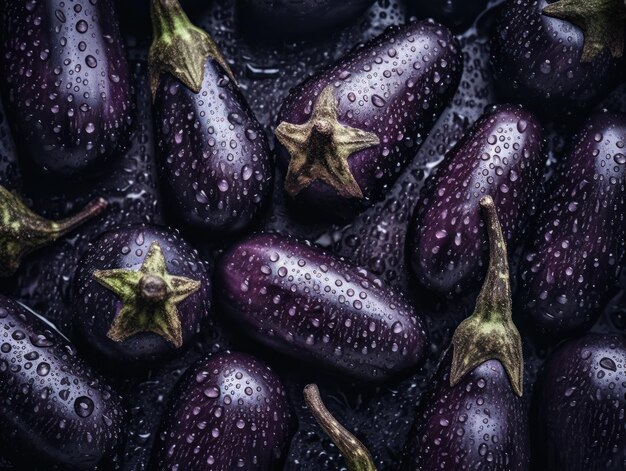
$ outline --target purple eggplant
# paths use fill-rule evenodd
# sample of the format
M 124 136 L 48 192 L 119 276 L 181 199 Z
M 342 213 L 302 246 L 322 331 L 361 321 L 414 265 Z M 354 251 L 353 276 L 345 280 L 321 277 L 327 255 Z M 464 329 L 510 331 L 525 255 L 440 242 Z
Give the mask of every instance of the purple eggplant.
M 5 103 L 20 156 L 38 173 L 72 176 L 94 167 L 102 168 L 117 152 L 129 137 L 133 114 L 132 100 L 128 66 L 112 0 L 32 0 L 3 2 L 2 21 L 3 72 L 2 77 Z
M 409 12 L 419 18 L 430 17 L 452 28 L 456 31 L 464 31 L 486 7 L 489 0 L 407 0 L 408 8 Z
M 280 469 L 286 455 L 294 424 L 284 387 L 278 377 L 267 365 L 251 356 L 239 353 L 223 352 L 199 361 L 187 371 L 176 387 L 164 416 L 153 454 L 153 469 L 168 471 L 183 470 L 190 471 L 213 470 L 217 471 L 244 470 L 269 471 Z
M 13 275 L 20 265 L 23 258 L 32 252 L 57 240 L 85 222 L 95 217 L 105 210 L 108 204 L 103 198 L 97 198 L 89 203 L 80 211 L 74 215 L 58 221 L 47 220 L 30 210 L 19 197 L 0 185 L 0 278 Z
M 529 221 L 541 187 L 544 162 L 543 135 L 540 123 L 531 113 L 516 105 L 498 105 L 485 113 L 446 156 L 427 183 L 411 221 L 407 241 L 407 252 L 411 269 L 419 284 L 427 290 L 450 295 L 477 288 L 478 282 L 485 274 L 488 257 L 485 226 L 480 216 L 479 203 L 482 197 L 490 195 L 501 209 L 501 219 L 506 241 L 513 248 L 519 241 Z
M 623 61 L 625 7 L 622 0 L 561 0 L 556 2 L 545 0 L 507 0 L 496 24 L 492 41 L 492 61 L 496 82 L 502 93 L 510 99 L 528 104 L 544 112 L 563 114 L 564 109 L 574 109 L 588 106 L 606 94 L 618 78 Z
M 559 164 L 536 218 L 535 229 L 531 235 L 520 265 L 521 279 L 518 290 L 520 307 L 540 335 L 553 341 L 586 330 L 594 323 L 617 281 L 624 260 L 626 228 L 626 127 L 626 115 L 602 113 L 590 118 L 575 139 L 571 151 Z
M 155 97 L 154 102 L 159 164 L 166 202 L 183 222 L 195 228 L 215 233 L 229 233 L 242 230 L 259 214 L 269 196 L 273 181 L 273 165 L 265 133 L 235 83 L 231 71 L 214 43 L 205 32 L 192 25 L 176 0 L 153 0 L 154 41 L 150 53 L 151 78 Z
M 545 365 L 537 390 L 539 409 L 535 417 L 540 426 L 536 444 L 540 450 L 536 469 L 549 469 L 573 471 L 618 471 L 626 469 L 626 432 L 624 428 L 624 412 L 626 408 L 626 340 L 621 335 L 610 335 L 588 334 L 578 339 L 567 342 L 550 355 Z
M 454 333 L 451 346 L 445 354 L 434 376 L 430 392 L 422 399 L 418 409 L 416 423 L 405 448 L 404 470 L 442 470 L 520 471 L 528 469 L 530 452 L 527 415 L 522 397 L 523 358 L 520 335 L 512 321 L 512 307 L 506 244 L 493 201 L 488 195 L 481 200 L 489 236 L 490 259 L 488 271 L 473 314 L 462 322 Z
M 285 190 L 294 202 L 325 217 L 348 218 L 383 196 L 416 152 L 416 142 L 424 138 L 439 115 L 451 99 L 458 85 L 462 69 L 462 58 L 458 42 L 448 29 L 431 21 L 423 21 L 387 29 L 384 33 L 346 55 L 328 68 L 319 72 L 294 89 L 282 105 L 276 130 L 278 163 L 285 174 Z
M 124 414 L 119 397 L 106 382 L 78 357 L 74 348 L 66 339 L 41 318 L 15 301 L 0 295 L 0 324 L 2 332 L 0 339 L 0 448 L 3 455 L 16 458 L 23 469 L 34 469 L 27 465 L 36 461 L 55 465 L 65 469 L 92 469 L 97 465 L 111 459 L 122 436 L 123 418 Z
M 336 370 L 349 376 L 364 380 L 379 380 L 415 366 L 426 356 L 429 342 L 424 320 L 415 311 L 402 295 L 386 287 L 365 271 L 320 249 L 287 237 L 264 234 L 250 237 L 230 248 L 223 256 L 216 268 L 217 299 L 223 312 L 241 328 L 258 341 L 288 355 Z
M 73 284 L 71 305 L 74 311 L 74 326 L 88 347 L 107 359 L 119 363 L 134 364 L 151 363 L 179 352 L 199 329 L 210 308 L 211 284 L 206 270 L 196 251 L 175 232 L 155 226 L 142 225 L 108 232 L 92 243 L 78 264 Z
M 335 0 L 238 0 L 238 10 L 247 30 L 251 28 L 255 35 L 268 36 L 286 36 L 290 37 L 305 36 L 320 32 L 340 25 L 359 15 L 372 4 L 375 0 L 343 0 L 339 2 Z

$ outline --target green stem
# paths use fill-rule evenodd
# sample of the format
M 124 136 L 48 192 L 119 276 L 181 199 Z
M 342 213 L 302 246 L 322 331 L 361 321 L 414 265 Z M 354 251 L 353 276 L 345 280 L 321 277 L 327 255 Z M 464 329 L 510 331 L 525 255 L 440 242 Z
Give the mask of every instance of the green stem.
M 353 471 L 377 471 L 374 462 L 367 448 L 352 434 L 339 423 L 326 408 L 321 398 L 317 385 L 313 384 L 309 384 L 304 389 L 304 398 L 312 414 L 318 423 L 339 449 L 345 458 L 348 470 Z
M 51 225 L 53 232 L 57 238 L 66 234 L 82 224 L 103 212 L 109 204 L 104 198 L 99 197 L 89 203 L 79 212 L 74 215 L 59 221 L 51 223 Z

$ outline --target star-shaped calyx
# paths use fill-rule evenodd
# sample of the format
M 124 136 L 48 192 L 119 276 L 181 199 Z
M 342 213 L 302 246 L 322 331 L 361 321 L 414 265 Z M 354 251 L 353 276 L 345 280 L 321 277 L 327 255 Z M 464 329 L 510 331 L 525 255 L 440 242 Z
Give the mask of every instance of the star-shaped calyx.
M 153 241 L 139 270 L 121 269 L 95 270 L 93 274 L 94 279 L 117 295 L 124 304 L 116 316 L 107 334 L 110 339 L 120 342 L 140 332 L 152 332 L 160 335 L 177 348 L 182 346 L 182 329 L 178 311 L 176 305 L 199 289 L 200 282 L 186 277 L 170 275 L 167 271 L 166 264 L 161 247 L 157 242 Z
M 581 28 L 584 34 L 584 44 L 581 58 L 581 62 L 590 62 L 607 47 L 610 51 L 613 57 L 618 58 L 622 57 L 624 48 L 624 28 L 626 17 L 626 5 L 623 0 L 561 0 L 544 7 L 543 14 L 571 22 Z
M 341 196 L 349 198 L 363 198 L 363 194 L 348 165 L 348 157 L 354 153 L 363 149 L 378 145 L 380 141 L 376 134 L 340 124 L 337 115 L 337 109 L 332 86 L 328 86 L 321 91 L 310 118 L 305 124 L 280 123 L 275 132 L 278 139 L 291 156 L 285 181 L 285 189 L 289 195 L 293 197 L 316 180 L 321 180 L 335 189 Z

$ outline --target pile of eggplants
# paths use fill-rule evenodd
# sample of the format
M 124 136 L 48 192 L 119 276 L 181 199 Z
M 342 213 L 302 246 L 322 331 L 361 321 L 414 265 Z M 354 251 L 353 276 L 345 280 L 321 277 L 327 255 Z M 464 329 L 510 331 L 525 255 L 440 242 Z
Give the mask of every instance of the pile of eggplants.
M 626 257 L 626 101 L 624 64 L 626 5 L 622 0 L 387 1 L 239 0 L 217 4 L 191 0 L 0 0 L 0 461 L 0 470 L 315 470 L 322 469 L 432 471 L 614 471 L 626 469 L 626 306 L 622 290 Z M 334 244 L 357 225 L 371 257 L 401 259 L 400 280 L 372 273 Z M 43 286 L 55 287 L 48 298 L 40 299 Z M 478 75 L 488 85 L 476 96 Z M 51 280 L 47 264 L 60 268 Z

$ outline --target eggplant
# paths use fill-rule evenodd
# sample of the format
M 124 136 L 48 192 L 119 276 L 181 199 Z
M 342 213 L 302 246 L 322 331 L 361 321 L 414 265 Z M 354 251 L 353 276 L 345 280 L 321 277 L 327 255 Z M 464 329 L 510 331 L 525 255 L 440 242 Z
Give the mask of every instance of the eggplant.
M 599 113 L 589 119 L 575 138 L 570 152 L 559 162 L 546 194 L 546 201 L 541 205 L 520 264 L 519 303 L 521 311 L 541 338 L 553 342 L 586 330 L 594 323 L 617 283 L 619 273 L 624 262 L 626 226 L 625 213 L 626 206 L 626 114 Z
M 626 407 L 626 341 L 622 335 L 608 334 L 588 334 L 577 339 L 569 341 L 552 353 L 546 362 L 536 389 L 536 395 L 539 406 L 538 413 L 534 415 L 539 427 L 536 441 L 539 451 L 538 469 L 561 469 L 571 471 L 622 471 L 626 465 L 626 434 L 624 430 L 624 411 Z
M 102 169 L 126 143 L 129 136 L 133 119 L 133 105 L 127 60 L 112 0 L 33 0 L 29 1 L 6 1 L 2 13 L 3 82 L 4 102 L 20 157 L 37 173 L 68 177 L 86 173 L 90 168 Z
M 446 25 L 455 31 L 462 31 L 472 24 L 478 15 L 485 10 L 488 0 L 411 0 L 407 2 L 409 13 L 415 15 L 419 18 L 430 17 L 441 23 Z
M 0 295 L 0 324 L 2 331 L 0 345 L 0 453 L 15 460 L 26 469 L 33 469 L 30 464 L 41 462 L 67 469 L 92 469 L 100 463 L 110 462 L 122 436 L 124 413 L 119 397 L 103 377 L 97 374 L 77 355 L 74 347 L 48 323 L 28 309 L 9 298 Z
M 78 263 L 72 286 L 71 304 L 74 314 L 74 326 L 86 346 L 110 362 L 135 366 L 150 364 L 181 352 L 199 330 L 202 322 L 208 314 L 211 302 L 211 282 L 205 266 L 194 249 L 175 232 L 157 226 L 141 225 L 107 232 L 92 243 Z
M 286 37 L 290 38 L 306 36 L 336 27 L 356 17 L 364 12 L 375 0 L 344 0 L 340 2 L 333 0 L 239 0 L 238 5 L 239 16 L 247 29 L 251 29 L 254 35 Z
M 501 94 L 510 100 L 522 102 L 548 114 L 560 113 L 562 117 L 569 110 L 579 110 L 590 106 L 607 93 L 618 79 L 623 62 L 625 7 L 622 0 L 562 0 L 555 2 L 547 0 L 508 0 L 504 5 L 494 29 L 491 59 L 496 82 Z
M 416 422 L 405 447 L 403 465 L 405 470 L 469 470 L 494 471 L 498 470 L 519 471 L 528 469 L 530 453 L 527 415 L 522 397 L 523 365 L 521 338 L 512 320 L 512 304 L 506 243 L 493 199 L 486 195 L 480 202 L 488 230 L 490 258 L 488 271 L 473 313 L 459 325 L 454 333 L 450 347 L 444 354 L 432 380 L 431 389 L 422 399 L 418 409 Z
M 235 469 L 265 471 L 281 469 L 294 428 L 294 422 L 284 388 L 278 376 L 265 364 L 252 356 L 240 353 L 223 352 L 200 360 L 191 367 L 180 380 L 173 392 L 162 422 L 153 453 L 152 469 L 172 471 L 178 470 L 195 471 L 207 470 L 228 471 Z
M 381 380 L 399 372 L 414 367 L 426 356 L 429 342 L 424 320 L 400 293 L 386 287 L 365 271 L 318 248 L 288 237 L 271 234 L 263 234 L 250 237 L 238 243 L 226 251 L 216 266 L 216 298 L 222 312 L 249 335 L 261 343 L 293 357 L 314 363 L 317 367 L 329 367 L 340 373 L 361 380 Z
M 528 111 L 518 105 L 498 105 L 488 110 L 445 157 L 428 180 L 410 223 L 407 239 L 407 257 L 410 268 L 419 286 L 425 290 L 450 296 L 477 288 L 478 282 L 485 275 L 488 256 L 485 225 L 480 216 L 479 203 L 482 197 L 490 195 L 499 207 L 505 239 L 511 248 L 516 246 L 529 222 L 541 188 L 544 162 L 543 133 L 539 121 Z
M 87 221 L 95 217 L 104 211 L 108 204 L 106 200 L 100 197 L 93 200 L 84 207 L 80 212 L 59 221 L 51 221 L 36 214 L 28 208 L 21 198 L 0 185 L 0 278 L 13 275 L 19 267 L 24 257 L 32 252 L 57 240 Z
M 277 162 L 285 176 L 285 190 L 297 207 L 316 215 L 328 218 L 348 219 L 383 196 L 416 152 L 416 148 L 451 99 L 458 85 L 462 69 L 462 58 L 459 43 L 448 29 L 431 21 L 424 21 L 388 28 L 384 33 L 352 51 L 331 66 L 317 73 L 292 90 L 280 109 L 277 129 Z
M 237 86 L 228 65 L 209 36 L 202 30 L 192 25 L 176 0 L 153 0 L 154 38 L 150 54 L 151 78 L 154 94 L 155 125 L 160 174 L 166 202 L 177 216 L 187 225 L 211 233 L 225 234 L 240 231 L 249 226 L 267 201 L 273 185 L 273 164 L 265 133 Z

